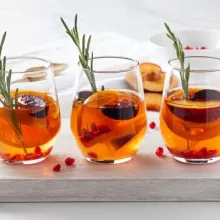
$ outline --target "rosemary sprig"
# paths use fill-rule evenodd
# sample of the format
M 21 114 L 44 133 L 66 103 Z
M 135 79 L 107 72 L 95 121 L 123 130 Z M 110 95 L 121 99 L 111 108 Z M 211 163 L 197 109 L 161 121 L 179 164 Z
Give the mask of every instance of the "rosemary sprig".
M 6 36 L 6 31 L 3 35 L 0 45 L 0 96 L 1 94 L 0 100 L 1 104 L 5 107 L 6 114 L 8 115 L 8 121 L 11 126 L 16 134 L 23 148 L 25 153 L 27 153 L 27 151 L 24 145 L 22 137 L 22 131 L 21 126 L 17 117 L 16 111 L 18 99 L 18 89 L 16 89 L 16 90 L 13 97 L 12 98 L 11 87 L 11 80 L 12 70 L 10 70 L 6 75 L 6 57 L 4 56 L 2 60 L 2 51 Z
M 90 50 L 89 52 L 91 40 L 91 35 L 89 36 L 87 40 L 86 39 L 86 35 L 84 34 L 83 33 L 82 40 L 80 40 L 78 31 L 77 22 L 77 15 L 76 13 L 75 18 L 74 27 L 71 29 L 69 28 L 63 19 L 64 18 L 60 18 L 63 25 L 66 31 L 66 32 L 70 37 L 76 46 L 79 52 L 79 61 L 86 74 L 88 79 L 91 85 L 93 93 L 97 92 L 97 90 L 94 73 L 93 72 L 93 51 L 90 55 Z
M 171 30 L 169 26 L 165 23 L 164 23 L 168 33 L 166 35 L 173 41 L 173 45 L 176 51 L 177 59 L 179 60 L 180 64 L 180 70 L 179 70 L 182 86 L 184 97 L 186 99 L 188 99 L 188 89 L 189 85 L 190 69 L 190 65 L 189 63 L 185 69 L 185 55 L 183 49 L 182 44 L 179 39 L 177 39 L 175 35 Z

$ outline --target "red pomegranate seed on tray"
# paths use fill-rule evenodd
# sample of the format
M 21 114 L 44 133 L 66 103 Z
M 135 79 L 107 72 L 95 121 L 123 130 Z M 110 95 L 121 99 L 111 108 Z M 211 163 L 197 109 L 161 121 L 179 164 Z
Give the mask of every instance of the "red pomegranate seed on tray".
M 163 155 L 164 150 L 163 149 L 162 147 L 158 147 L 155 153 L 158 157 L 162 157 Z
M 61 166 L 62 165 L 58 164 L 54 166 L 53 169 L 54 172 L 60 172 L 61 168 Z
M 150 123 L 149 126 L 152 130 L 153 129 L 156 127 L 156 123 L 154 121 Z
M 72 166 L 75 162 L 75 159 L 70 157 L 67 157 L 65 160 L 65 164 L 68 166 Z

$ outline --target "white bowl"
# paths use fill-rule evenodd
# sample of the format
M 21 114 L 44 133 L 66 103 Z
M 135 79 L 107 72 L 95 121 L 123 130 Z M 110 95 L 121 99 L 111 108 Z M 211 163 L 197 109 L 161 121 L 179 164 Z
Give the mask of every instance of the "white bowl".
M 194 29 L 190 30 L 173 30 L 177 38 L 179 38 L 184 48 L 188 46 L 193 48 L 205 46 L 207 49 L 198 49 L 188 50 L 184 49 L 185 56 L 205 56 L 220 57 L 220 31 L 214 30 L 197 30 Z M 172 42 L 166 35 L 166 33 L 161 33 L 155 34 L 149 38 L 148 44 L 154 61 L 163 66 L 168 66 L 168 61 L 173 58 L 176 58 L 176 53 L 173 47 Z

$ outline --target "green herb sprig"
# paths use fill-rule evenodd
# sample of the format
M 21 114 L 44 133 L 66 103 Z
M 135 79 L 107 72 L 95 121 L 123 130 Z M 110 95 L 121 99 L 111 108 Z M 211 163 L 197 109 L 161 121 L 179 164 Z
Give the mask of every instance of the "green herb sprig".
M 2 52 L 6 36 L 6 31 L 3 35 L 0 46 L 0 97 L 0 101 L 5 108 L 6 113 L 8 116 L 8 121 L 16 134 L 23 148 L 25 153 L 27 153 L 27 151 L 24 145 L 22 137 L 22 132 L 21 125 L 17 117 L 17 115 L 15 109 L 17 108 L 18 96 L 18 87 L 16 90 L 13 97 L 12 98 L 11 87 L 11 78 L 12 72 L 11 68 L 6 74 L 6 57 L 5 55 L 2 60 Z
M 71 30 L 63 19 L 64 18 L 60 18 L 62 23 L 65 28 L 66 32 L 70 37 L 76 46 L 79 52 L 79 61 L 86 74 L 89 81 L 91 85 L 92 89 L 92 90 L 94 93 L 98 91 L 97 90 L 94 73 L 93 72 L 93 51 L 90 55 L 90 50 L 89 52 L 91 40 L 92 36 L 90 34 L 87 40 L 86 41 L 86 36 L 84 33 L 83 35 L 81 40 L 80 40 L 78 31 L 77 20 L 77 15 L 76 13 L 75 18 L 74 26 Z
M 165 23 L 164 23 L 168 33 L 166 35 L 173 41 L 173 45 L 176 51 L 177 59 L 179 60 L 180 64 L 180 69 L 179 71 L 182 85 L 183 93 L 185 99 L 188 99 L 188 89 L 189 85 L 190 69 L 190 65 L 189 63 L 185 69 L 185 55 L 183 49 L 182 44 L 179 39 L 177 39 L 175 35 L 171 30 L 169 26 Z

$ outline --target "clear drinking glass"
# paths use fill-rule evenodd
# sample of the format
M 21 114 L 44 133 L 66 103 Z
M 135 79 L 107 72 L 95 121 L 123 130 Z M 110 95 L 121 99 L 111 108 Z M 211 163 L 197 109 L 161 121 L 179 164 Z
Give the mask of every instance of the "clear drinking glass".
M 11 100 L 15 99 L 16 93 L 16 89 L 18 89 L 18 101 L 13 108 L 3 105 L 4 99 L 1 93 L 0 116 L 0 159 L 5 162 L 16 164 L 33 164 L 44 160 L 50 153 L 53 147 L 56 138 L 60 129 L 60 113 L 53 73 L 50 62 L 39 58 L 25 57 L 13 57 L 7 59 L 6 71 L 1 73 L 1 76 L 9 74 L 9 70 L 12 69 L 10 95 Z M 30 82 L 31 77 L 42 77 L 41 81 Z
M 190 65 L 191 70 L 189 79 L 188 100 L 183 98 L 183 92 L 179 75 L 179 61 L 175 59 L 169 61 L 171 71 L 166 76 L 163 97 L 163 102 L 160 114 L 160 122 L 161 132 L 165 143 L 168 149 L 175 159 L 182 162 L 199 164 L 210 163 L 220 160 L 220 78 L 220 59 L 215 57 L 195 56 L 190 57 L 185 57 L 185 63 Z
M 95 77 L 98 92 L 92 92 L 86 73 L 87 70 L 83 70 L 77 75 L 76 80 L 71 120 L 71 129 L 78 146 L 82 153 L 88 161 L 99 163 L 108 163 L 113 164 L 125 162 L 131 159 L 136 153 L 140 147 L 140 144 L 146 131 L 146 115 L 142 82 L 139 70 L 139 62 L 125 57 L 96 57 L 93 61 L 93 70 Z M 133 87 L 131 87 L 127 84 L 126 79 L 132 81 Z

